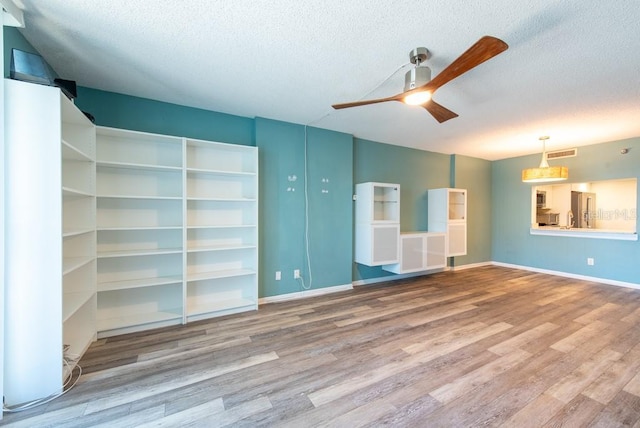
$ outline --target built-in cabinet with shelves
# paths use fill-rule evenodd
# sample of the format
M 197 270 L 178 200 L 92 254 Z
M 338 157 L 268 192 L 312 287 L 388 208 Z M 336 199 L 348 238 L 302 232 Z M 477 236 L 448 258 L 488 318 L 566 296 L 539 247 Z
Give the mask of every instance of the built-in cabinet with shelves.
M 78 360 L 96 336 L 96 271 L 95 126 L 56 88 L 5 79 L 5 183 L 5 241 L 8 249 L 5 253 L 5 301 L 4 392 L 5 404 L 11 406 L 59 393 Z
M 210 317 L 214 314 L 224 314 L 257 308 L 257 274 L 258 266 L 257 247 L 258 177 L 257 148 L 186 139 L 186 239 L 185 309 L 187 321 Z
M 446 264 L 445 248 L 446 244 L 446 234 L 435 232 L 409 232 L 400 234 L 400 255 L 398 263 L 385 265 L 383 267 L 384 270 L 398 274 L 412 273 L 445 268 Z
M 98 284 L 97 315 L 98 333 L 100 337 L 175 324 L 183 323 L 183 140 L 179 138 L 117 129 L 97 127 L 97 232 Z
M 399 259 L 400 229 L 400 185 L 387 183 L 368 182 L 356 184 L 356 193 L 355 216 L 356 221 L 355 230 L 355 262 L 370 266 L 379 266 L 389 264 L 398 263 Z
M 428 230 L 435 232 L 443 232 L 447 234 L 446 249 L 446 257 L 466 255 L 467 251 L 467 189 L 445 188 L 440 189 L 432 189 L 428 191 Z
M 100 337 L 179 323 L 257 308 L 257 225 L 258 191 L 257 148 L 189 139 L 98 127 L 97 193 L 98 267 L 98 329 Z

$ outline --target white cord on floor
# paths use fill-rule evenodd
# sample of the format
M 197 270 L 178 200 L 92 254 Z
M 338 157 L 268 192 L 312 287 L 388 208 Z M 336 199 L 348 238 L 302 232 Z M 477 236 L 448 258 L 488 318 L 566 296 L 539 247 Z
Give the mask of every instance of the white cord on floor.
M 67 357 L 63 358 L 63 362 L 66 367 L 72 367 L 68 378 L 62 386 L 62 391 L 45 397 L 34 400 L 30 402 L 14 406 L 3 406 L 3 412 L 8 413 L 15 413 L 31 409 L 38 406 L 48 403 L 57 398 L 63 395 L 70 390 L 76 385 L 82 374 L 82 369 L 80 365 L 76 363 L 75 365 L 70 364 L 78 360 L 79 356 L 74 359 L 68 359 Z M 77 379 L 70 384 L 73 377 L 73 372 L 77 367 L 78 371 Z

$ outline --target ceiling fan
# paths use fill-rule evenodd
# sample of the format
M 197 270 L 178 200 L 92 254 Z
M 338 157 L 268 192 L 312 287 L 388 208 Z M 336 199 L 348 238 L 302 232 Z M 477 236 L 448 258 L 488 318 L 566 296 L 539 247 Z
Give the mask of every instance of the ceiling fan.
M 417 66 L 405 74 L 405 83 L 404 92 L 390 97 L 352 102 L 332 105 L 333 109 L 340 109 L 391 101 L 399 101 L 411 105 L 419 105 L 426 109 L 440 124 L 459 115 L 437 103 L 431 98 L 436 90 L 448 82 L 508 49 L 508 45 L 500 39 L 490 36 L 485 36 L 480 39 L 435 77 L 431 80 L 431 70 L 427 67 L 420 64 L 427 59 L 428 51 L 425 47 L 416 48 L 410 52 L 410 61 Z

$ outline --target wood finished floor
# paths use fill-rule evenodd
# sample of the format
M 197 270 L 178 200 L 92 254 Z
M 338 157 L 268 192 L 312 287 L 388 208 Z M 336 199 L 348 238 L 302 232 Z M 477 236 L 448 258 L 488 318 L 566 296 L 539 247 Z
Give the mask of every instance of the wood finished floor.
M 97 341 L 80 361 L 85 372 L 76 387 L 48 405 L 18 414 L 5 414 L 2 425 L 35 427 L 58 426 L 100 426 L 111 427 L 154 426 L 275 426 L 292 427 L 325 426 L 347 427 L 366 426 L 466 427 L 487 426 L 530 427 L 588 426 L 603 427 L 640 426 L 640 291 L 499 267 L 484 267 L 377 285 L 310 299 L 264 305 L 258 311 L 139 334 L 126 335 Z

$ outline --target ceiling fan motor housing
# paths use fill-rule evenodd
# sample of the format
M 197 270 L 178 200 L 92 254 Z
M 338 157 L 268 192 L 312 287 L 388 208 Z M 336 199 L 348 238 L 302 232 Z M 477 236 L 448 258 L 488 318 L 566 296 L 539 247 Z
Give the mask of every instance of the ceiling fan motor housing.
M 404 91 L 408 91 L 425 84 L 431 80 L 431 68 L 424 66 L 418 66 L 408 71 L 405 75 L 405 80 Z

